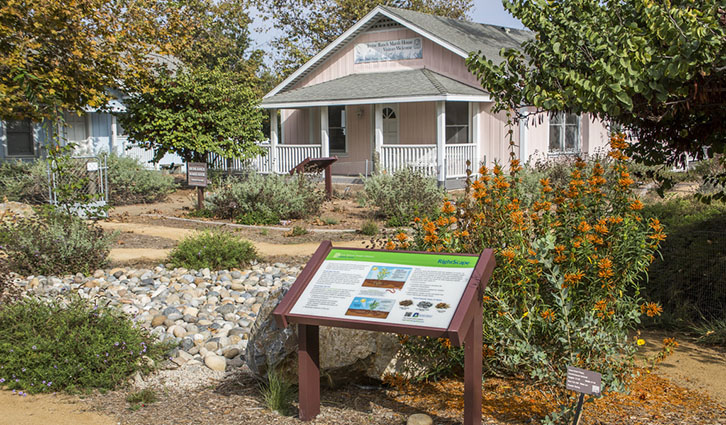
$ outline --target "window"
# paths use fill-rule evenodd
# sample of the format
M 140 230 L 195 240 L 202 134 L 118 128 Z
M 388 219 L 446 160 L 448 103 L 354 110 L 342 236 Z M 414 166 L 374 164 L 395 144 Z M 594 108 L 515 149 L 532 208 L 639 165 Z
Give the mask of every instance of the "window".
M 549 139 L 549 153 L 572 153 L 579 152 L 580 144 L 580 138 L 579 119 L 578 115 L 569 113 L 558 113 L 550 116 Z
M 346 153 L 346 117 L 345 106 L 328 106 L 328 113 L 329 135 L 329 149 L 331 153 Z
M 12 121 L 6 123 L 7 156 L 34 156 L 34 146 L 32 126 L 29 121 Z
M 446 128 L 446 144 L 464 144 L 469 143 L 469 106 L 467 102 L 446 102 L 445 108 Z

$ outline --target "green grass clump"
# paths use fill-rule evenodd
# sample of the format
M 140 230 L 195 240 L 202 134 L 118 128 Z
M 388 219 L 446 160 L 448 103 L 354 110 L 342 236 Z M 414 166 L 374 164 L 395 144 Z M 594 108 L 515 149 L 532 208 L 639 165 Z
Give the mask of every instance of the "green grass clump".
M 147 373 L 153 369 L 153 364 L 147 360 L 160 361 L 169 347 L 155 342 L 146 330 L 138 327 L 126 316 L 112 308 L 93 306 L 88 301 L 77 298 L 47 302 L 31 298 L 4 306 L 0 310 L 0 387 L 31 393 L 51 392 L 63 390 L 72 392 L 94 389 L 111 389 L 124 382 L 136 372 Z
M 286 233 L 287 236 L 292 237 L 296 237 L 305 235 L 309 233 L 309 231 L 305 228 L 301 226 L 297 225 L 295 225 L 290 231 Z
M 137 410 L 141 407 L 144 407 L 157 401 L 158 399 L 153 389 L 147 389 L 149 388 L 143 390 L 129 394 L 126 398 L 126 401 L 131 404 L 130 409 L 133 410 Z
M 270 410 L 275 411 L 283 415 L 287 415 L 290 410 L 292 401 L 294 397 L 294 390 L 293 386 L 274 370 L 270 369 L 267 376 L 267 382 L 261 383 L 260 388 L 265 404 Z
M 706 322 L 693 327 L 693 332 L 697 335 L 697 342 L 708 345 L 716 345 L 726 347 L 726 319 L 723 319 Z
M 182 267 L 193 269 L 209 268 L 215 270 L 229 269 L 247 265 L 258 256 L 252 243 L 232 233 L 214 229 L 202 231 L 187 237 L 169 254 L 168 261 L 176 267 Z

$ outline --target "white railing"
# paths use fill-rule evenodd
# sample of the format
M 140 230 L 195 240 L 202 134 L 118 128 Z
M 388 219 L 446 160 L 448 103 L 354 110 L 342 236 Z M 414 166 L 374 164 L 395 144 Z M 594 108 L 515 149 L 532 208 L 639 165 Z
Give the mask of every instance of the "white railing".
M 436 145 L 382 145 L 380 161 L 382 169 L 389 173 L 394 173 L 399 170 L 408 167 L 422 171 L 425 175 L 436 176 Z
M 263 174 L 274 173 L 284 174 L 304 160 L 309 157 L 314 158 L 321 156 L 321 145 L 277 145 L 273 162 L 272 147 L 268 142 L 258 145 L 265 151 L 265 155 L 259 155 L 253 158 L 245 160 L 222 158 L 215 154 L 210 154 L 208 162 L 211 169 L 226 171 L 241 171 L 247 169 L 251 169 Z
M 277 146 L 275 170 L 278 173 L 287 173 L 301 162 L 307 158 L 317 158 L 322 156 L 322 150 L 321 145 L 293 145 L 281 144 Z
M 270 145 L 265 143 L 257 145 L 263 150 L 263 154 L 245 160 L 239 159 L 233 159 L 223 158 L 216 154 L 208 154 L 208 163 L 210 168 L 215 170 L 239 172 L 245 170 L 253 170 L 259 173 L 266 174 L 271 173 L 272 171 L 270 152 Z
M 473 173 L 476 173 L 478 165 L 476 159 L 476 144 L 452 144 L 445 146 L 446 178 L 457 178 L 466 177 L 467 166 L 466 164 L 467 160 L 471 162 L 470 169 L 471 167 Z

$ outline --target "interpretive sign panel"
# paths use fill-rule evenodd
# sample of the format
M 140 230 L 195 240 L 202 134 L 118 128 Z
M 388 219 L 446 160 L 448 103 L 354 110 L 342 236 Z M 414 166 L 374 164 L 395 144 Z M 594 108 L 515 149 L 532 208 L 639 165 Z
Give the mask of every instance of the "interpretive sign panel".
M 460 256 L 440 254 L 387 251 L 375 251 L 332 249 L 314 275 L 291 310 L 291 315 L 323 316 L 333 319 L 354 319 L 363 321 L 447 329 L 469 281 L 477 261 L 478 256 Z
M 411 38 L 409 39 L 402 39 L 370 42 L 356 44 L 354 51 L 354 60 L 355 64 L 362 63 L 399 60 L 418 59 L 423 58 L 422 38 Z
M 189 186 L 200 187 L 207 187 L 207 163 L 187 163 L 187 183 Z
M 566 389 L 582 393 L 593 395 L 599 395 L 601 391 L 601 374 L 596 372 L 591 371 L 571 366 L 568 366 L 567 370 Z

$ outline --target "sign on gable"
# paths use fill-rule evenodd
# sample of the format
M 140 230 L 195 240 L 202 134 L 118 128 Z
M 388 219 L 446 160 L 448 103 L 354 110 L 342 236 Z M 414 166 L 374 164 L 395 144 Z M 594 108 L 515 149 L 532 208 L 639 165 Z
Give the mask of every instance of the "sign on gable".
M 409 39 L 403 39 L 371 42 L 356 44 L 354 51 L 354 60 L 355 64 L 362 63 L 415 59 L 423 59 L 422 38 L 411 38 Z

